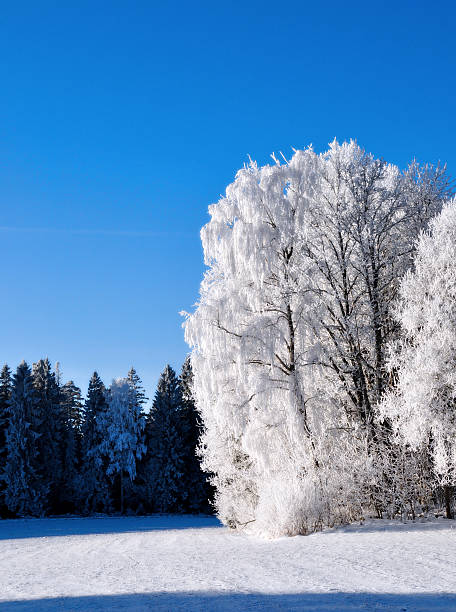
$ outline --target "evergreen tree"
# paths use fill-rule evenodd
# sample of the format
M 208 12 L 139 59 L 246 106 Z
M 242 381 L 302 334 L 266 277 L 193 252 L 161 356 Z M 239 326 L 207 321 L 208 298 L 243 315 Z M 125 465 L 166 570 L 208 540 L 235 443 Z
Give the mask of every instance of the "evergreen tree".
M 112 505 L 109 481 L 106 474 L 107 460 L 101 453 L 101 444 L 103 440 L 103 424 L 106 423 L 105 414 L 108 407 L 106 399 L 106 389 L 97 372 L 94 372 L 90 380 L 87 395 L 85 402 L 81 427 L 81 489 L 84 511 L 89 513 L 94 512 L 106 512 L 110 510 Z
M 22 362 L 18 367 L 13 379 L 13 384 L 10 405 L 10 419 L 7 431 L 7 461 L 5 473 L 5 500 L 9 510 L 21 516 L 26 515 L 41 516 L 47 507 L 48 485 L 42 478 L 40 467 L 42 459 L 39 453 L 39 443 L 41 424 L 38 413 L 33 381 L 30 369 L 26 363 Z
M 149 398 L 145 395 L 145 391 L 140 378 L 135 369 L 131 367 L 127 375 L 127 381 L 129 386 L 131 390 L 134 395 L 135 401 L 135 405 L 137 405 L 141 408 L 141 412 L 143 413 L 143 409 Z
M 188 423 L 183 413 L 183 407 L 182 394 L 178 379 L 173 369 L 168 364 L 160 377 L 151 412 L 148 416 L 148 443 L 149 463 L 148 496 L 154 508 L 160 512 L 181 512 L 186 509 L 188 498 L 188 492 L 184 484 L 184 478 L 188 456 L 186 445 L 189 433 Z
M 4 497 L 5 482 L 2 478 L 6 468 L 7 450 L 7 442 L 6 435 L 10 419 L 11 378 L 11 372 L 7 364 L 5 364 L 0 374 L 0 516 L 5 514 L 6 507 Z
M 69 381 L 60 388 L 61 406 L 64 424 L 63 486 L 61 496 L 61 500 L 67 510 L 73 510 L 78 506 L 77 501 L 78 494 L 80 491 L 80 484 L 78 476 L 78 469 L 80 460 L 81 448 L 82 397 L 81 396 L 81 390 L 75 385 L 73 381 Z
M 141 407 L 134 403 L 130 387 L 126 379 L 117 379 L 111 385 L 107 396 L 109 408 L 104 414 L 103 431 L 105 435 L 100 446 L 101 453 L 108 459 L 107 473 L 113 481 L 118 480 L 120 491 L 120 512 L 124 513 L 124 480 L 127 475 L 132 483 L 136 476 L 136 464 L 145 450 L 142 440 L 143 436 L 144 420 L 140 417 Z
M 60 391 L 56 381 L 55 375 L 52 371 L 50 362 L 47 358 L 39 361 L 33 365 L 32 374 L 40 423 L 39 437 L 37 441 L 41 463 L 41 471 L 44 482 L 49 486 L 49 512 L 60 512 L 60 498 L 63 490 L 65 442 L 65 428 L 64 417 L 60 401 Z
M 200 461 L 197 454 L 199 442 L 202 431 L 202 424 L 196 409 L 192 389 L 193 374 L 190 356 L 187 356 L 184 362 L 179 380 L 182 396 L 182 405 L 183 407 L 182 418 L 188 422 L 186 428 L 187 432 L 186 446 L 187 456 L 185 463 L 185 470 L 184 485 L 188 493 L 186 510 L 190 512 L 211 512 L 211 501 L 213 497 L 213 488 L 208 481 L 208 474 L 202 471 Z
M 138 428 L 142 433 L 138 439 L 138 444 L 144 446 L 144 451 L 140 458 L 137 458 L 136 467 L 136 477 L 133 481 L 129 479 L 125 480 L 124 494 L 125 502 L 129 508 L 136 508 L 137 511 L 144 511 L 144 501 L 145 489 L 144 485 L 145 467 L 145 459 L 147 455 L 145 451 L 145 419 L 144 406 L 149 398 L 146 396 L 142 382 L 135 369 L 131 366 L 126 379 L 130 389 L 130 400 L 132 415 L 137 422 Z

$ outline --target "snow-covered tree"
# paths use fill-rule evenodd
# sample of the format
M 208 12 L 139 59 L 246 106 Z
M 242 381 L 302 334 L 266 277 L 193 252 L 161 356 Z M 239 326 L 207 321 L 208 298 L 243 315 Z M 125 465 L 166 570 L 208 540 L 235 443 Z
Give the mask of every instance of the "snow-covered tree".
M 144 411 L 144 407 L 148 400 L 143 385 L 142 381 L 135 369 L 131 367 L 127 375 L 126 379 L 130 389 L 130 399 L 132 412 L 136 417 L 142 433 L 138 438 L 138 445 L 144 447 L 144 451 L 136 463 L 137 471 L 135 480 L 127 479 L 124 488 L 124 501 L 130 508 L 134 508 L 138 511 L 144 511 L 145 495 L 144 479 L 145 465 L 147 461 L 146 444 L 145 438 L 146 416 Z
M 114 480 L 118 477 L 120 488 L 120 512 L 124 513 L 124 479 L 127 475 L 132 482 L 135 478 L 137 461 L 146 450 L 142 441 L 144 425 L 144 420 L 141 416 L 141 405 L 132 401 L 133 394 L 127 379 L 122 378 L 113 381 L 107 394 L 108 409 L 103 413 L 101 427 L 104 437 L 100 445 L 100 451 L 107 459 L 107 474 Z
M 413 271 L 408 272 L 401 285 L 397 319 L 402 328 L 403 336 L 393 350 L 390 363 L 390 373 L 397 381 L 396 387 L 389 392 L 380 406 L 380 414 L 389 421 L 398 438 L 412 449 L 430 448 L 436 483 L 444 488 L 447 516 L 452 518 L 451 488 L 456 485 L 456 247 L 456 200 L 452 200 L 432 222 L 429 233 L 423 233 L 418 242 Z
M 10 511 L 21 516 L 28 515 L 39 516 L 43 514 L 47 508 L 49 484 L 42 478 L 42 459 L 39 453 L 39 443 L 41 424 L 38 412 L 32 376 L 29 366 L 23 361 L 18 367 L 13 379 L 12 393 L 10 404 L 10 417 L 7 432 L 7 458 L 5 474 L 5 498 L 6 504 Z
M 105 512 L 111 509 L 112 503 L 109 478 L 106 473 L 108 462 L 107 458 L 102 454 L 101 445 L 106 434 L 103 428 L 108 422 L 105 414 L 108 408 L 106 397 L 106 389 L 97 372 L 94 372 L 90 380 L 86 399 L 84 404 L 83 417 L 81 428 L 81 504 L 86 512 Z
M 318 313 L 323 365 L 339 384 L 350 419 L 360 423 L 369 430 L 373 427 L 374 408 L 388 385 L 385 363 L 387 346 L 397 336 L 398 328 L 392 316 L 392 303 L 397 294 L 400 279 L 409 267 L 416 239 L 435 213 L 439 211 L 450 188 L 444 168 L 428 166 L 421 167 L 415 162 L 402 174 L 396 166 L 374 158 L 353 142 L 340 144 L 334 141 L 327 152 L 318 157 L 318 183 L 306 215 L 302 233 L 305 256 L 313 261 L 313 285 L 322 303 L 323 311 Z
M 203 467 L 214 474 L 219 514 L 226 523 L 235 526 L 257 521 L 267 531 L 269 523 L 286 532 L 298 532 L 303 529 L 301 508 L 306 496 L 318 497 L 319 437 L 317 432 L 322 420 L 310 409 L 312 398 L 317 395 L 318 343 L 303 322 L 319 309 L 318 297 L 309 288 L 309 266 L 303 256 L 301 235 L 307 210 L 316 188 L 317 160 L 311 149 L 296 154 L 290 164 L 258 167 L 254 163 L 238 172 L 235 182 L 227 188 L 227 196 L 209 209 L 212 219 L 201 231 L 206 263 L 210 268 L 202 282 L 200 302 L 196 311 L 186 322 L 186 338 L 195 349 L 192 356 L 195 397 L 206 428 L 203 441 L 206 450 Z M 303 486 L 302 474 L 306 474 L 307 489 Z
M 188 458 L 187 442 L 188 436 L 188 423 L 183 413 L 183 403 L 181 389 L 178 379 L 173 369 L 167 364 L 160 377 L 152 408 L 148 416 L 147 428 L 148 462 L 147 468 L 148 478 L 146 485 L 151 506 L 159 512 L 181 512 L 185 509 L 189 492 L 186 487 L 185 476 Z
M 404 173 L 395 166 L 374 158 L 352 142 L 340 145 L 333 141 L 328 151 L 319 157 L 318 186 L 306 217 L 303 234 L 304 252 L 313 262 L 313 287 L 318 293 L 321 305 L 316 324 L 309 318 L 308 325 L 317 331 L 321 349 L 320 357 L 326 380 L 325 389 L 332 402 L 345 412 L 338 425 L 352 431 L 357 448 L 351 447 L 358 459 L 357 480 L 362 476 L 365 482 L 360 500 L 363 505 L 380 490 L 404 490 L 410 487 L 398 465 L 413 462 L 424 454 L 413 458 L 392 445 L 388 427 L 374 418 L 375 408 L 391 382 L 386 367 L 387 346 L 397 338 L 400 331 L 392 311 L 401 278 L 410 266 L 417 236 L 441 206 L 450 191 L 450 185 L 444 167 L 421 166 L 414 161 Z M 377 478 L 385 478 L 382 484 Z
M 11 379 L 11 372 L 7 364 L 5 364 L 2 369 L 0 375 L 0 516 L 2 516 L 5 512 L 6 507 L 4 497 L 4 492 L 5 484 L 2 478 L 6 468 L 7 452 L 7 441 L 6 436 L 10 418 Z
M 209 209 L 211 219 L 201 232 L 206 264 L 209 268 L 202 283 L 199 305 L 186 322 L 186 339 L 193 348 L 192 363 L 195 374 L 194 395 L 206 429 L 203 438 L 204 468 L 213 473 L 219 515 L 232 526 L 254 523 L 257 530 L 278 534 L 304 532 L 322 524 L 349 519 L 361 513 L 363 483 L 370 481 L 371 454 L 379 436 L 373 425 L 374 408 L 388 385 L 385 363 L 386 347 L 398 331 L 390 310 L 401 277 L 410 264 L 414 238 L 435 211 L 439 210 L 449 185 L 442 169 L 419 170 L 416 165 L 404 173 L 365 152 L 353 142 L 340 145 L 334 141 L 327 152 L 318 156 L 310 149 L 295 152 L 290 161 L 260 168 L 254 162 L 239 172 L 223 198 Z

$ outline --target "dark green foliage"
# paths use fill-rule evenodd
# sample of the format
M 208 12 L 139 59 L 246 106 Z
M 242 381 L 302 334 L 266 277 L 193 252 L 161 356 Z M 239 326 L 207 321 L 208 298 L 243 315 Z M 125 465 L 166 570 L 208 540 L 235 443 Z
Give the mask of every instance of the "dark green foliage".
M 11 380 L 11 372 L 8 366 L 5 363 L 0 374 L 0 516 L 5 516 L 7 512 L 6 502 L 4 498 L 5 482 L 2 478 L 6 468 L 7 454 L 7 441 L 6 436 L 10 418 L 10 407 L 11 389 L 12 385 Z
M 149 398 L 145 394 L 141 379 L 140 378 L 135 369 L 131 367 L 128 373 L 127 377 L 127 381 L 133 393 L 135 403 L 143 409 Z
M 14 375 L 10 405 L 10 419 L 7 431 L 7 463 L 5 473 L 5 499 L 8 510 L 20 516 L 40 516 L 44 514 L 48 507 L 49 486 L 43 477 L 42 460 L 40 453 L 40 434 L 43 425 L 39 415 L 38 404 L 34 389 L 32 376 L 29 366 L 22 361 Z
M 74 511 L 78 509 L 78 499 L 80 491 L 80 481 L 78 471 L 80 463 L 81 453 L 81 439 L 82 407 L 83 403 L 80 389 L 75 385 L 73 381 L 69 381 L 60 388 L 60 403 L 63 421 L 64 444 L 62 490 L 60 500 L 62 507 L 62 511 Z
M 160 377 L 152 408 L 148 416 L 147 428 L 148 438 L 148 464 L 149 478 L 147 487 L 151 504 L 157 512 L 183 512 L 187 504 L 188 493 L 183 486 L 184 475 L 186 468 L 186 441 L 188 437 L 188 421 L 183 417 L 182 394 L 178 379 L 173 369 L 168 364 Z
M 147 400 L 142 383 L 134 368 L 130 369 L 122 390 L 121 379 L 115 383 L 124 396 L 121 404 L 127 408 L 123 414 L 96 372 L 91 376 L 86 401 L 82 400 L 80 389 L 72 381 L 62 384 L 58 363 L 54 373 L 48 358 L 35 363 L 32 371 L 24 361 L 18 368 L 12 382 L 9 368 L 4 365 L 0 379 L 0 513 L 5 516 L 40 516 L 48 514 L 110 512 L 119 507 L 135 512 L 153 511 L 164 512 L 210 512 L 211 489 L 201 468 L 196 451 L 201 428 L 192 395 L 192 375 L 190 361 L 186 360 L 179 379 L 169 365 L 161 375 L 151 411 L 146 415 L 143 409 Z M 130 444 L 128 457 L 133 456 L 135 465 L 130 462 L 122 469 L 120 481 L 124 485 L 119 488 L 119 478 L 115 478 L 120 449 L 123 458 L 124 443 Z M 120 431 L 123 422 L 130 424 L 128 431 Z
M 100 446 L 103 440 L 102 424 L 104 420 L 104 414 L 108 407 L 106 399 L 106 389 L 97 372 L 94 372 L 90 380 L 82 418 L 81 429 L 81 506 L 84 512 L 88 513 L 95 512 L 108 512 L 112 509 L 111 488 L 110 481 L 106 474 L 107 461 L 100 451 Z
M 202 471 L 199 458 L 197 452 L 200 438 L 202 431 L 202 425 L 195 404 L 192 391 L 193 375 L 190 358 L 188 355 L 183 365 L 179 381 L 182 395 L 183 417 L 187 422 L 186 430 L 187 434 L 186 446 L 187 452 L 186 466 L 184 477 L 184 485 L 188 493 L 186 508 L 187 512 L 201 512 L 208 513 L 212 512 L 211 504 L 214 493 L 213 487 L 209 484 L 208 479 L 209 474 Z
M 65 421 L 60 399 L 60 390 L 48 359 L 38 361 L 33 367 L 32 375 L 37 407 L 40 423 L 37 444 L 41 465 L 41 476 L 49 491 L 48 502 L 49 512 L 58 514 L 61 510 L 61 494 L 63 490 L 65 443 L 66 439 L 65 432 Z

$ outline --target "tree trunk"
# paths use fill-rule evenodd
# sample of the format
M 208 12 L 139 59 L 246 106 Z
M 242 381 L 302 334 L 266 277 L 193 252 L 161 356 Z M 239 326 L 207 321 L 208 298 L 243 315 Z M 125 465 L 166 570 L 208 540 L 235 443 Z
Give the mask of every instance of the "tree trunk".
M 120 510 L 122 515 L 124 514 L 124 494 L 123 477 L 123 473 L 121 470 L 120 477 L 120 502 L 121 502 L 120 506 Z
M 451 502 L 452 492 L 451 487 L 445 484 L 444 489 L 445 506 L 446 510 L 446 518 L 448 519 L 452 519 L 454 518 L 452 510 L 452 506 Z

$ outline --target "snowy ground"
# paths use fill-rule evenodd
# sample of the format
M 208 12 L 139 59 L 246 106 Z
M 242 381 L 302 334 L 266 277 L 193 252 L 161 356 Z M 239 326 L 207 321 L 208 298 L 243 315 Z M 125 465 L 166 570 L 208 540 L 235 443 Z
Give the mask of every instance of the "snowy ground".
M 0 521 L 0 610 L 13 612 L 49 610 L 114 610 L 199 611 L 291 610 L 328 612 L 369 611 L 456 611 L 456 521 L 439 520 L 433 523 L 398 524 L 375 521 L 363 526 L 355 526 L 312 535 L 268 541 L 230 533 L 212 517 L 160 517 L 132 518 L 57 519 Z

